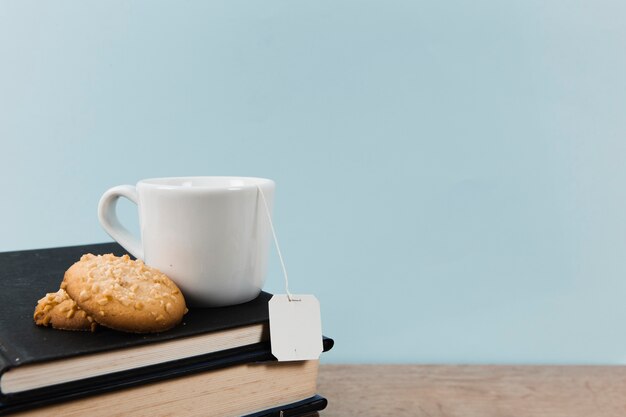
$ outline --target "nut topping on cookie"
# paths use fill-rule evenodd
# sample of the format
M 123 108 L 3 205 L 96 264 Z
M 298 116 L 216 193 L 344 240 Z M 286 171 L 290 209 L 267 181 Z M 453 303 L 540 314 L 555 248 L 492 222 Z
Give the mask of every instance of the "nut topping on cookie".
M 55 293 L 49 293 L 38 301 L 33 317 L 36 324 L 42 326 L 51 326 L 56 329 L 73 330 L 89 330 L 94 331 L 97 325 L 90 316 L 87 315 L 85 311 L 81 310 L 73 299 L 72 300 L 65 290 L 60 289 Z
M 82 256 L 80 260 L 70 267 L 66 273 L 62 284 L 71 298 L 77 301 L 79 307 L 92 316 L 100 324 L 118 330 L 141 333 L 164 331 L 178 324 L 187 310 L 184 298 L 178 287 L 169 277 L 157 270 L 146 265 L 140 260 L 134 261 L 127 255 L 117 257 L 111 254 L 99 255 L 88 254 Z

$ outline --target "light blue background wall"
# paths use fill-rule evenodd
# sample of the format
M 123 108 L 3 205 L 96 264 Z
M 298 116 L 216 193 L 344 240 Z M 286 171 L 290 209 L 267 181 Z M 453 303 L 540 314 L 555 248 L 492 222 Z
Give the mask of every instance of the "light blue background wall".
M 336 348 L 323 359 L 328 362 L 626 363 L 626 3 L 619 1 L 447 1 L 66 1 L 42 2 L 1 0 L 0 4 L 0 251 L 108 241 L 96 218 L 96 201 L 108 187 L 149 177 L 179 175 L 256 175 L 277 180 L 275 220 L 294 291 L 316 293 L 322 302 L 324 332 L 337 340 Z M 274 257 L 266 289 L 281 292 L 281 277 Z M 131 204 L 121 205 L 122 217 L 137 229 Z

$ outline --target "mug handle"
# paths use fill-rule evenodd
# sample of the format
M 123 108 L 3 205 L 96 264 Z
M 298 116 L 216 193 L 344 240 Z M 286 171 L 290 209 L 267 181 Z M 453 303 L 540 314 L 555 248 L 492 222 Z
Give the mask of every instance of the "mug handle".
M 104 193 L 99 202 L 98 209 L 98 216 L 100 223 L 106 232 L 134 257 L 143 260 L 144 255 L 142 245 L 139 239 L 132 235 L 120 222 L 116 213 L 116 207 L 117 201 L 120 197 L 124 197 L 138 205 L 138 195 L 135 187 L 130 185 L 121 185 L 109 189 Z

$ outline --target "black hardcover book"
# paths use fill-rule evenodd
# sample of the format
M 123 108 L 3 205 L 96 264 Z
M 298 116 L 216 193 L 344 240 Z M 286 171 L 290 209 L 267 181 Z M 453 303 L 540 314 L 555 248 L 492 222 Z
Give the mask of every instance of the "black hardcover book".
M 286 405 L 269 409 L 255 413 L 249 414 L 244 417 L 295 417 L 312 414 L 325 409 L 328 403 L 327 399 L 319 395 L 316 395 L 307 399 Z
M 101 327 L 95 332 L 64 331 L 36 326 L 33 320 L 34 308 L 38 300 L 48 292 L 57 292 L 65 271 L 85 253 L 122 255 L 126 253 L 116 242 L 69 247 L 0 253 L 0 282 L 3 289 L 0 293 L 0 413 L 67 400 L 141 384 L 249 362 L 273 360 L 268 339 L 268 304 L 271 294 L 263 293 L 255 300 L 235 306 L 217 308 L 191 309 L 179 326 L 166 332 L 155 334 L 134 334 L 120 332 Z M 324 338 L 325 351 L 332 347 L 333 339 Z

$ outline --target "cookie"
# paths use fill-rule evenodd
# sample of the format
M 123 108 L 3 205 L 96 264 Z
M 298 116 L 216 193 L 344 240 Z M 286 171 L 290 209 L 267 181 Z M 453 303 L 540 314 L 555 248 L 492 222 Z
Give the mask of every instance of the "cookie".
M 139 333 L 159 332 L 167 330 L 181 322 L 183 316 L 187 311 L 184 298 L 180 290 L 170 278 L 156 269 L 146 265 L 140 260 L 132 261 L 127 254 L 119 258 L 112 254 L 100 255 L 86 254 L 66 271 L 62 285 L 72 299 L 101 325 L 118 330 Z
M 33 317 L 36 324 L 42 326 L 51 326 L 56 329 L 71 330 L 88 330 L 95 331 L 97 325 L 93 318 L 84 311 L 79 308 L 75 301 L 71 299 L 65 290 L 61 289 L 55 293 L 48 293 L 38 301 Z

